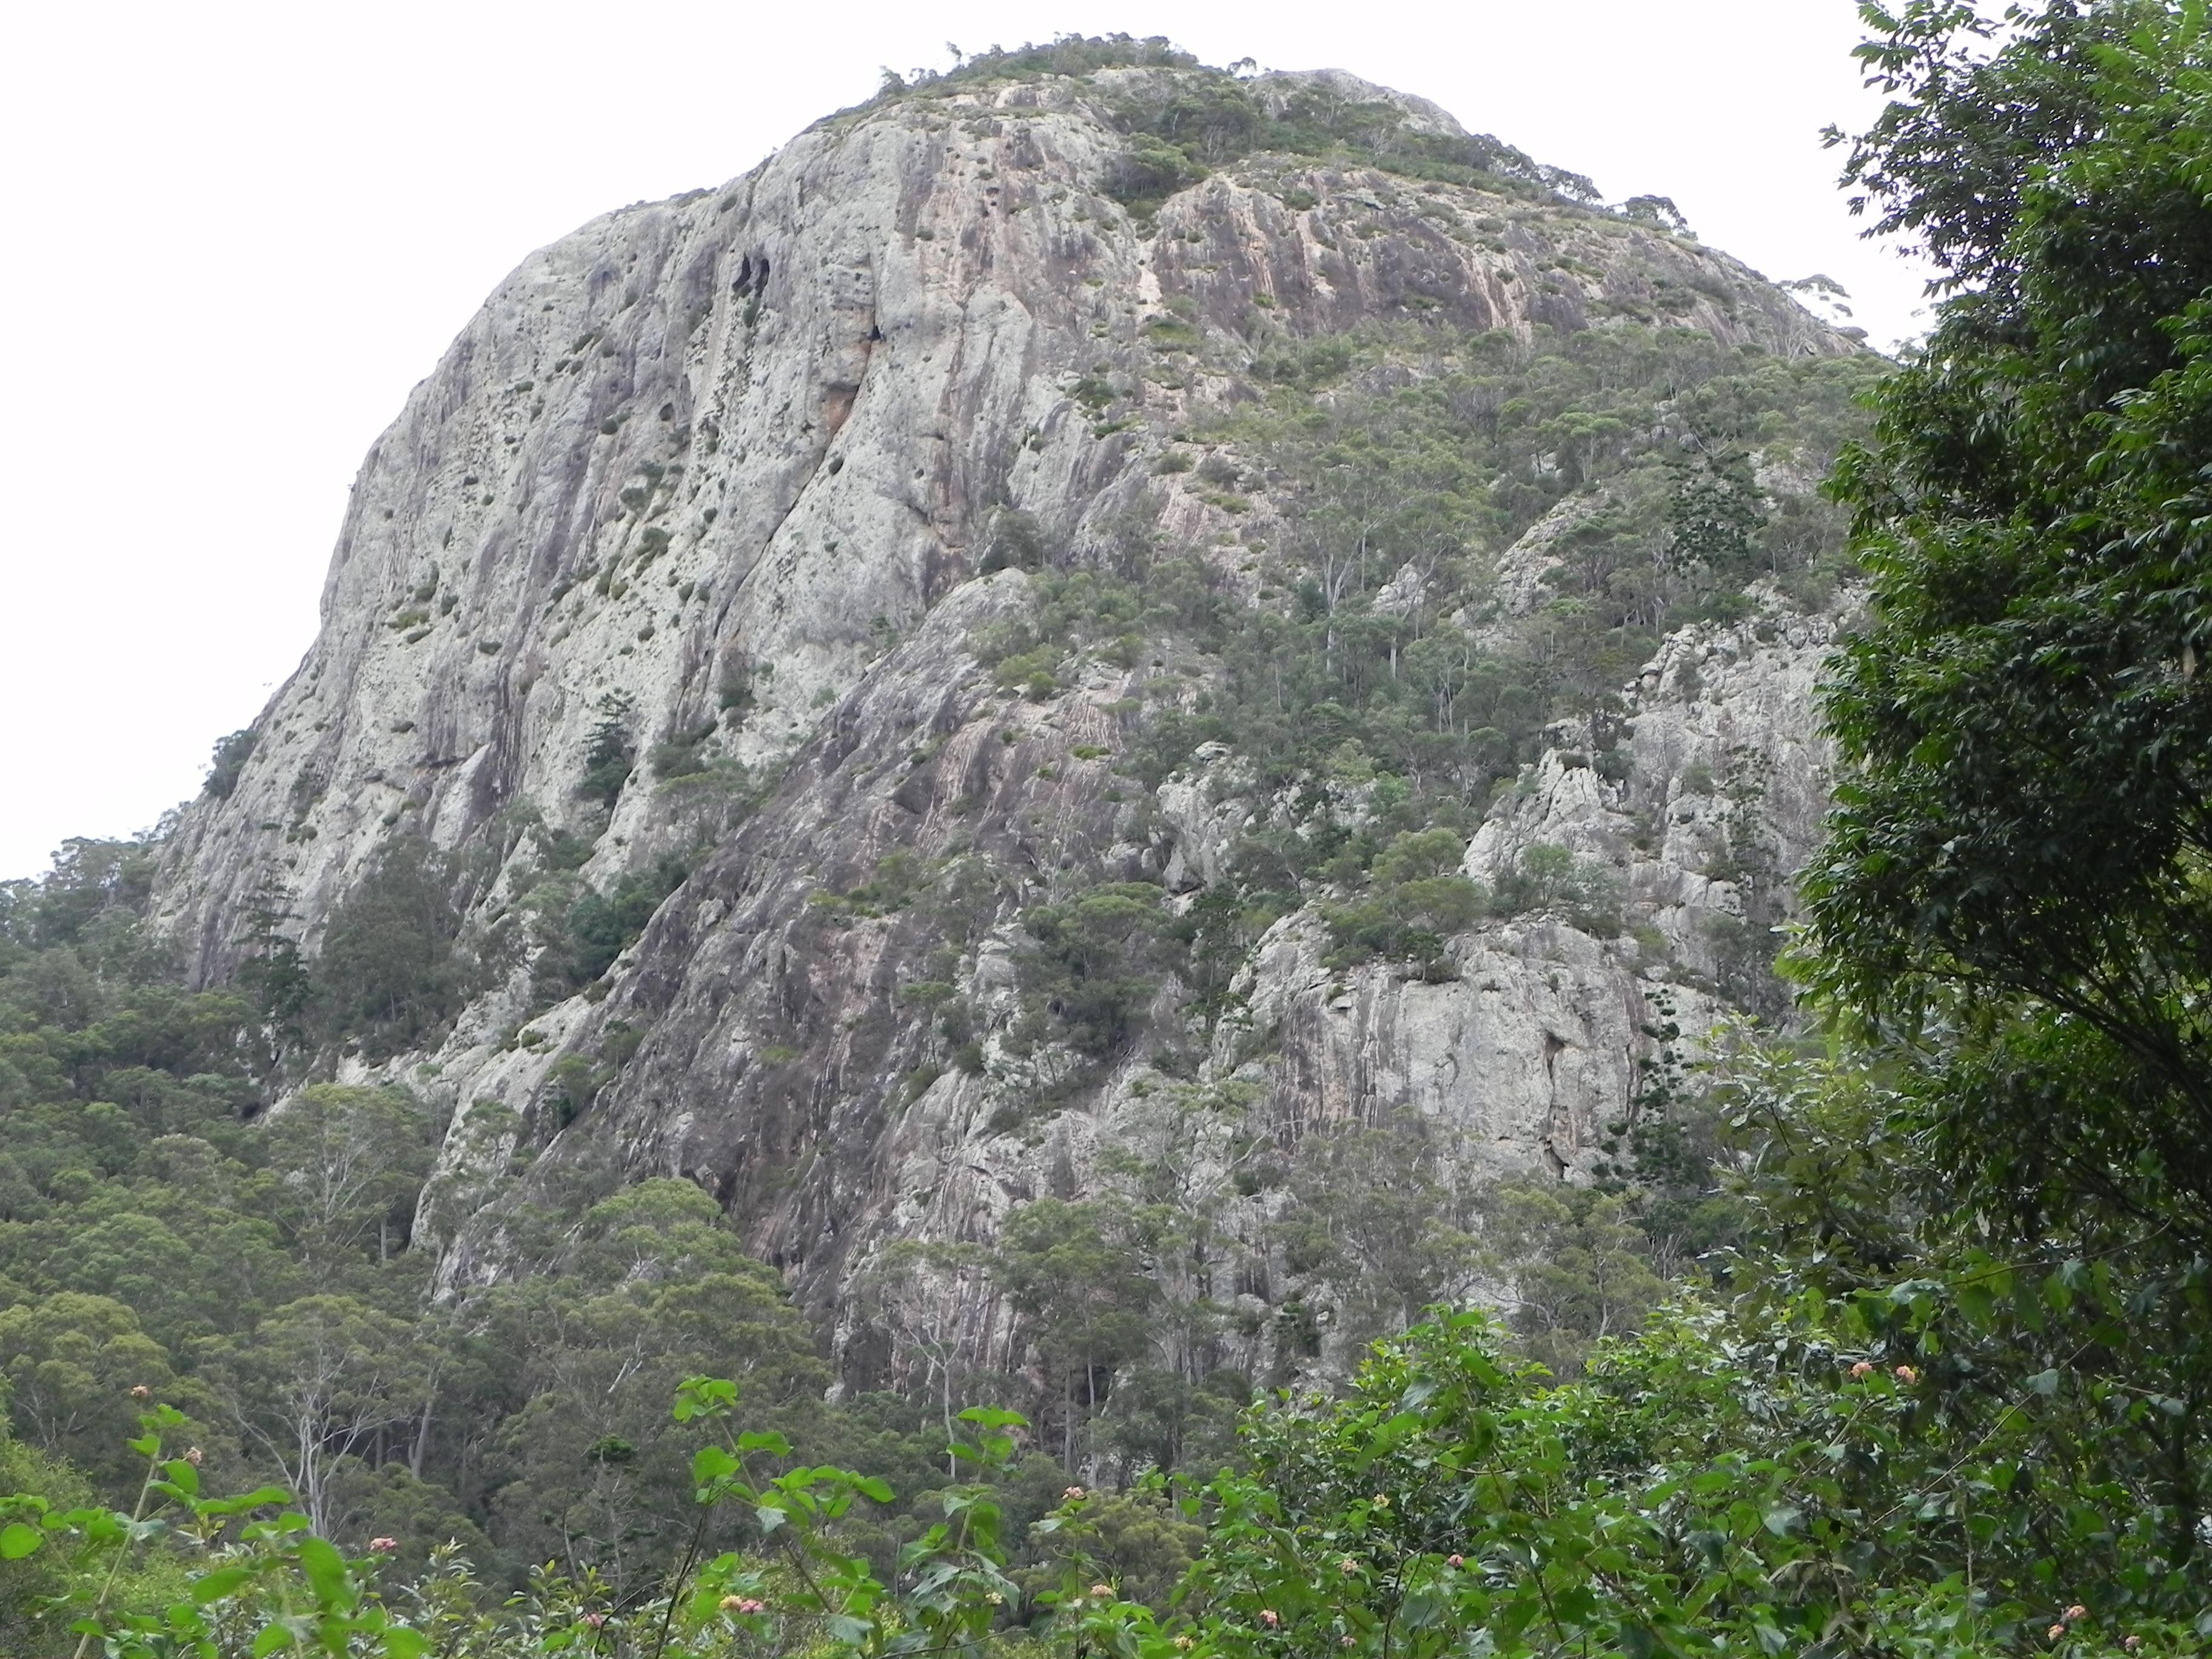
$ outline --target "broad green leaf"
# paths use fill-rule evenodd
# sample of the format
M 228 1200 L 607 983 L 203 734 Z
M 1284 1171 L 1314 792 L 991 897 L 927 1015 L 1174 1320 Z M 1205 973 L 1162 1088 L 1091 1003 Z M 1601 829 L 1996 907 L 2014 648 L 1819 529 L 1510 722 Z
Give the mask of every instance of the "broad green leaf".
M 194 1601 L 205 1605 L 225 1599 L 255 1576 L 257 1569 L 250 1565 L 235 1565 L 214 1570 L 200 1576 L 193 1581 L 191 1593 Z
M 311 1534 L 301 1539 L 297 1547 L 297 1559 L 318 1600 L 324 1607 L 349 1609 L 355 1599 L 345 1561 L 335 1547 L 324 1539 Z

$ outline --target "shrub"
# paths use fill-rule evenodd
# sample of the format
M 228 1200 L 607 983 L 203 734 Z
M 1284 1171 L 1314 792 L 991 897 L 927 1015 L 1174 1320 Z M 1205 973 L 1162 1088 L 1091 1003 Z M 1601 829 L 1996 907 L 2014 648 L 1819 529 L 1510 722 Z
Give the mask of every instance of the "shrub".
M 1615 937 L 1622 931 L 1621 882 L 1618 872 L 1601 860 L 1577 858 L 1566 848 L 1539 842 L 1522 848 L 1513 871 L 1498 883 L 1497 906 L 1506 915 L 1545 911 L 1560 915 L 1576 928 L 1599 937 Z
M 1327 907 L 1323 912 L 1335 941 L 1328 965 L 1346 966 L 1377 957 L 1416 958 L 1426 977 L 1444 975 L 1443 943 L 1447 937 L 1471 927 L 1483 915 L 1484 896 L 1479 884 L 1457 872 L 1465 846 L 1455 830 L 1439 828 L 1398 835 L 1373 863 L 1364 896 L 1352 903 Z
M 1016 958 L 1022 984 L 1035 1003 L 1050 1016 L 1066 1041 L 1080 1053 L 1101 1058 L 1121 1048 L 1135 1031 L 1157 985 L 1156 972 L 1170 963 L 1175 942 L 1162 889 L 1146 883 L 1114 883 L 1093 887 L 1061 903 L 1034 907 L 1023 914 L 1023 924 L 1037 945 Z
M 697 726 L 686 730 L 653 747 L 649 758 L 653 775 L 663 779 L 698 775 L 706 769 L 706 762 L 702 754 L 702 747 L 715 733 L 720 724 L 712 719 Z
M 315 1002 L 323 1011 L 331 1037 L 359 1039 L 364 1054 L 379 1059 L 426 1042 L 456 1013 L 465 994 L 467 960 L 456 945 L 462 919 L 450 893 L 454 879 L 445 855 L 418 835 L 395 836 L 380 849 L 368 873 L 334 912 L 310 974 Z
M 612 809 L 635 765 L 635 750 L 629 727 L 634 702 L 627 692 L 617 690 L 606 694 L 597 704 L 599 717 L 585 756 L 585 771 L 577 792 Z
M 717 707 L 723 713 L 741 717 L 754 706 L 755 701 L 751 674 L 748 666 L 741 662 L 726 667 L 717 690 Z
M 598 980 L 627 947 L 639 937 L 660 904 L 690 873 L 684 860 L 670 854 L 644 869 L 624 873 L 605 894 L 588 890 L 571 908 L 567 918 L 567 931 L 574 952 L 568 972 L 576 984 Z
M 217 741 L 213 749 L 210 770 L 204 786 L 205 793 L 219 799 L 227 799 L 233 793 L 258 740 L 258 730 L 250 726 L 231 733 Z
M 1051 697 L 1059 688 L 1055 672 L 1063 655 L 1058 648 L 1047 645 L 1000 659 L 994 671 L 997 684 L 1008 690 L 1021 690 L 1032 702 L 1043 702 Z
M 1002 507 L 992 512 L 978 572 L 987 574 L 1005 568 L 1035 570 L 1045 564 L 1044 532 L 1035 516 L 1024 511 Z

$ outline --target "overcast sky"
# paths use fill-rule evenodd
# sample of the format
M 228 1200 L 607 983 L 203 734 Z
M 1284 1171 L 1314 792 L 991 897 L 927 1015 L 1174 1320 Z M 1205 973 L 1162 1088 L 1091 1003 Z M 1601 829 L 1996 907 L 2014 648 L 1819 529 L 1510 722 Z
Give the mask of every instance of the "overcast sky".
M 1819 136 L 1825 124 L 1863 125 L 1874 106 L 1848 54 L 1859 34 L 1850 0 L 1455 0 L 1451 4 L 1310 5 L 1294 0 L 1071 0 L 1071 3 L 703 3 L 697 0 L 349 0 L 77 4 L 14 6 L 0 32 L 0 179 L 8 219 L 0 304 L 13 319 L 0 447 L 0 878 L 33 873 L 65 836 L 133 833 L 198 787 L 212 741 L 249 721 L 311 642 L 325 566 L 358 460 L 484 295 L 527 252 L 606 209 L 719 183 L 748 168 L 811 118 L 870 95 L 884 67 L 946 66 L 948 42 L 969 52 L 1071 32 L 1164 34 L 1217 64 L 1250 56 L 1269 69 L 1339 67 L 1440 102 L 1465 124 L 1595 179 L 1607 198 L 1670 195 L 1705 239 L 1778 279 L 1823 272 L 1842 281 L 1877 343 L 1915 331 L 1921 278 L 1893 252 L 1858 240 Z

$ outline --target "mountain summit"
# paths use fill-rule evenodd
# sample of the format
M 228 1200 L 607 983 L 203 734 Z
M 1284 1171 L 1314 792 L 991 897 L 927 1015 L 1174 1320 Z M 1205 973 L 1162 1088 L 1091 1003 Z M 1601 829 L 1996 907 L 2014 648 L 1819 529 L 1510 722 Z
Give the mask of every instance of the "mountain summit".
M 1668 1078 L 1730 1011 L 1786 1012 L 1768 963 L 1826 787 L 1810 690 L 1846 577 L 1839 526 L 1814 491 L 1881 362 L 1733 258 L 1412 99 L 1336 71 L 1243 76 L 1204 68 L 1156 43 L 1115 40 L 993 55 L 822 121 L 731 185 L 605 216 L 524 261 L 471 321 L 363 464 L 331 565 L 317 641 L 168 841 L 155 906 L 205 983 L 234 981 L 259 997 L 292 1078 L 402 1083 L 451 1119 L 416 1236 L 442 1252 L 445 1285 L 530 1271 L 530 1220 L 651 1174 L 696 1181 L 838 1333 L 838 1364 L 857 1387 L 908 1364 L 921 1328 L 995 1366 L 1018 1363 L 1019 1314 L 958 1257 L 1024 1204 L 1129 1184 L 1189 1224 L 1159 1258 L 1182 1366 L 1285 1376 L 1437 1291 L 1406 1241 L 1504 1177 L 1595 1181 L 1665 1109 Z M 898 1318 L 884 1311 L 887 1266 L 905 1243 L 939 1248 Z

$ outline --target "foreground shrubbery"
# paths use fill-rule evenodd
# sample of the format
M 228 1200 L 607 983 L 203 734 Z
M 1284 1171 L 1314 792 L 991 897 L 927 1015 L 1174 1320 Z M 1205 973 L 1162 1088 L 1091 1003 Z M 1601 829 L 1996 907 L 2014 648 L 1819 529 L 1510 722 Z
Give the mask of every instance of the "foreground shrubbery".
M 1238 1470 L 1149 1498 L 1155 1528 L 1204 1523 L 1201 1551 L 1171 1597 L 1112 1553 L 1093 1513 L 1132 1499 L 1072 1488 L 1018 1551 L 997 1498 L 1025 1425 L 1012 1413 L 969 1410 L 933 1520 L 882 1574 L 866 1553 L 864 1514 L 895 1497 L 879 1477 L 798 1462 L 782 1434 L 742 1431 L 735 1385 L 694 1378 L 678 1391 L 674 1417 L 694 1440 L 688 1542 L 659 1582 L 629 1593 L 547 1571 L 519 1596 L 486 1590 L 450 1548 L 405 1576 L 386 1567 L 404 1540 L 381 1538 L 349 1562 L 271 1491 L 211 1500 L 175 1412 L 153 1410 L 133 1447 L 148 1472 L 135 1513 L 0 1498 L 0 1611 L 26 1656 L 80 1650 L 126 1656 L 244 1653 L 729 1655 L 761 1652 L 951 1653 L 1013 1644 L 1133 1656 L 1482 1655 L 2195 1653 L 2212 1634 L 2203 1580 L 2170 1506 L 2157 1369 L 2114 1345 L 2144 1309 L 2094 1264 L 1997 1265 L 1924 1224 L 1913 1274 L 1853 1285 L 1850 1253 L 1820 1250 L 1794 1206 L 1829 1201 L 1787 1175 L 1769 1182 L 1765 1215 L 1796 1233 L 1796 1249 L 1742 1259 L 1743 1287 L 1724 1302 L 1688 1301 L 1632 1342 L 1601 1347 L 1581 1382 L 1565 1385 L 1507 1352 L 1483 1316 L 1446 1314 L 1378 1348 L 1344 1398 L 1283 1397 L 1250 1413 Z M 1799 1111 L 1793 1157 L 1841 1158 L 1872 1177 L 1912 1109 L 1853 1085 L 1785 1071 L 1747 1091 L 1747 1112 Z M 1911 1249 L 1907 1191 L 1881 1179 L 1836 1190 L 1845 1235 Z M 2114 1363 L 2028 1372 L 2043 1344 L 2104 1341 Z M 1814 1096 L 1786 1103 L 1776 1089 L 1793 1079 Z M 2182 1291 L 2202 1319 L 2202 1283 Z

